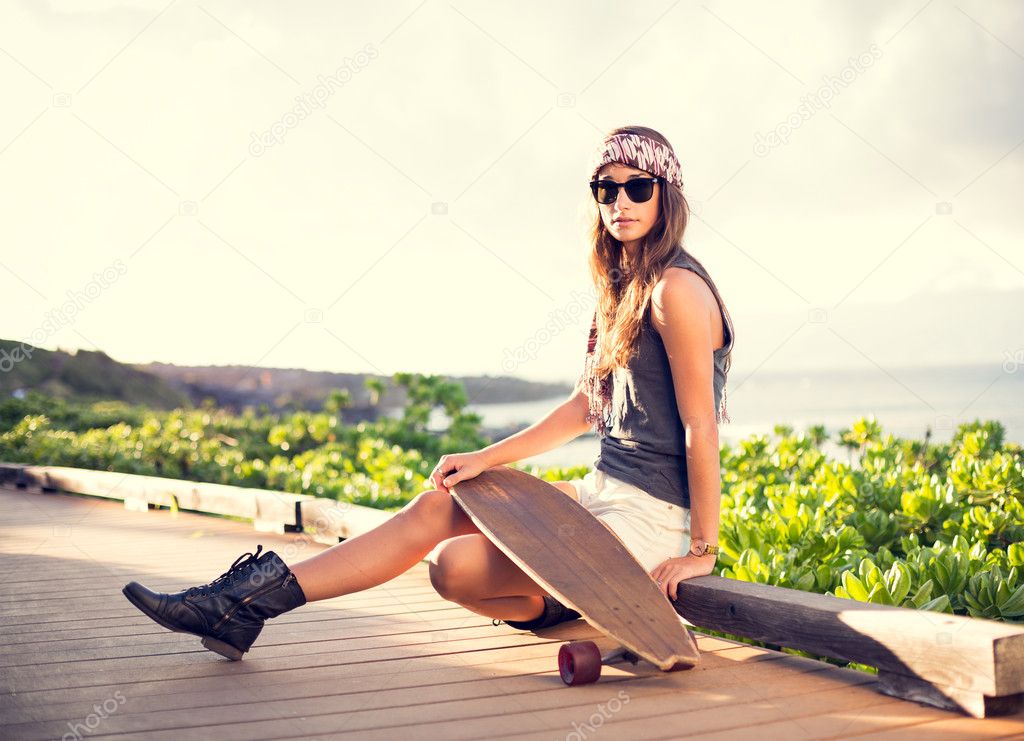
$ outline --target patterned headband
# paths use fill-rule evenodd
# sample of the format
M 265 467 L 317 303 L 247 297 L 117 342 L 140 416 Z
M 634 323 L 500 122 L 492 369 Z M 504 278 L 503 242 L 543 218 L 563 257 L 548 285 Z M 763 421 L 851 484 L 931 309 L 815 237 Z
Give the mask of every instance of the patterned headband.
M 646 136 L 630 133 L 611 135 L 603 140 L 594 157 L 591 173 L 592 179 L 605 164 L 615 162 L 629 165 L 666 179 L 670 183 L 682 190 L 683 186 L 680 163 L 672 149 Z

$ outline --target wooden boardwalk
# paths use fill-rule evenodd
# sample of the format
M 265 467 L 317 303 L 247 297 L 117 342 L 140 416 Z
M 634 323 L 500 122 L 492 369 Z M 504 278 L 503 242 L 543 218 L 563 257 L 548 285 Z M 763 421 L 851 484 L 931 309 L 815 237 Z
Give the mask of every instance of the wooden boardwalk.
M 600 635 L 581 621 L 552 628 L 543 637 L 500 625 L 441 598 L 432 590 L 425 561 L 389 583 L 358 593 L 310 604 L 271 620 L 243 662 L 230 662 L 200 647 L 198 637 L 165 631 L 137 611 L 119 592 L 132 579 L 168 592 L 211 580 L 259 542 L 292 564 L 326 547 L 300 536 L 255 533 L 249 524 L 190 513 L 130 512 L 118 501 L 0 488 L 0 737 L 5 739 L 82 738 L 133 735 L 146 739 L 215 738 L 505 739 L 682 738 L 701 733 L 702 741 L 757 735 L 758 740 L 824 738 L 1024 738 L 1024 714 L 980 720 L 878 694 L 871 675 L 699 634 L 702 662 L 693 670 L 664 674 L 645 664 L 606 667 L 599 684 L 566 688 L 555 669 L 559 641 Z

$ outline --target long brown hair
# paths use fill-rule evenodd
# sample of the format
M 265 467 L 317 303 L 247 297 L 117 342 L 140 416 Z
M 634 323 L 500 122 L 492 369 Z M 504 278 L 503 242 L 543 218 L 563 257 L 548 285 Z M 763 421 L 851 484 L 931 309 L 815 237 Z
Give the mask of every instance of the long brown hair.
M 599 384 L 605 393 L 599 393 L 593 385 L 587 394 L 591 397 L 592 420 L 599 415 L 595 411 L 607 404 L 610 394 L 610 375 L 616 367 L 625 366 L 636 349 L 653 289 L 666 267 L 682 252 L 695 267 L 710 287 L 728 324 L 730 350 L 724 355 L 724 368 L 727 373 L 731 365 L 732 345 L 735 337 L 731 318 L 717 287 L 705 268 L 683 245 L 683 238 L 690 216 L 689 205 L 682 190 L 662 182 L 660 189 L 658 216 L 655 223 L 643 239 L 635 264 L 625 273 L 623 244 L 607 231 L 596 203 L 589 238 L 591 245 L 588 262 L 597 295 L 597 304 L 588 351 L 594 352 L 594 332 L 603 339 L 597 343 L 596 354 L 590 359 L 592 384 Z M 645 136 L 672 148 L 666 138 L 651 128 L 640 126 L 623 126 L 612 130 L 606 136 L 629 133 Z M 723 404 L 721 416 L 728 420 Z

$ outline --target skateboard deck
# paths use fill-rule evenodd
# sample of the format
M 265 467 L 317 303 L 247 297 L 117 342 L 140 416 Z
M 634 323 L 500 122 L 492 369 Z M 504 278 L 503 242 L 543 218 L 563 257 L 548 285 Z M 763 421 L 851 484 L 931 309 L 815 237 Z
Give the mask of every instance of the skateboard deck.
M 578 502 L 553 485 L 527 473 L 507 466 L 496 466 L 448 488 L 452 496 L 482 532 L 518 566 L 554 597 L 578 612 L 596 628 L 622 644 L 624 650 L 617 651 L 610 659 L 643 657 L 664 671 L 693 667 L 699 662 L 699 652 L 690 632 L 648 572 L 610 529 Z

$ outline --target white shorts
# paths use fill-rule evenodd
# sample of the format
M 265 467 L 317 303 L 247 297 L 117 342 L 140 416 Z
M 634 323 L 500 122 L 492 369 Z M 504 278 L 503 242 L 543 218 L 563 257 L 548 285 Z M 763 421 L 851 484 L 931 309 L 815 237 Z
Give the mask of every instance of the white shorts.
M 667 559 L 684 555 L 690 548 L 690 509 L 655 498 L 636 486 L 609 475 L 595 467 L 581 478 L 568 481 L 574 486 L 581 504 L 611 528 L 628 549 L 648 572 Z

